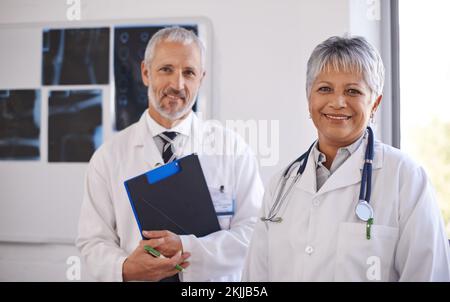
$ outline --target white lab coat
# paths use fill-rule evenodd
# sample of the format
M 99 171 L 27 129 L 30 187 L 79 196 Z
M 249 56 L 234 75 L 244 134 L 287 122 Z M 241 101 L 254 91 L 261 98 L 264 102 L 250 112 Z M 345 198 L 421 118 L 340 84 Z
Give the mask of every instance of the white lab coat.
M 375 142 L 375 155 L 373 165 L 372 194 L 370 202 L 374 210 L 374 224 L 372 228 L 370 241 L 366 239 L 366 224 L 356 217 L 355 210 L 358 201 L 363 163 L 367 140 L 364 140 L 358 149 L 330 177 L 317 192 L 314 158 L 311 151 L 305 171 L 293 188 L 287 202 L 280 211 L 283 221 L 279 223 L 257 221 L 243 275 L 243 281 L 446 281 L 450 281 L 450 266 L 449 245 L 442 220 L 432 188 L 423 169 L 398 150 L 379 142 Z M 281 173 L 272 179 L 264 198 L 261 216 L 267 217 L 268 211 L 273 203 L 275 189 Z M 291 181 L 297 169 L 291 175 Z
M 234 133 L 217 125 L 202 122 L 194 114 L 190 139 L 183 151 L 183 155 L 194 153 L 198 154 L 208 187 L 212 190 L 218 190 L 223 184 L 226 195 L 235 201 L 235 214 L 231 216 L 218 216 L 222 230 L 201 238 L 192 235 L 180 236 L 184 250 L 192 254 L 189 259 L 190 265 L 180 276 L 181 281 L 239 281 L 246 254 L 263 196 L 263 187 L 259 175 L 256 159 L 247 144 Z M 97 279 L 103 281 L 122 281 L 122 266 L 125 259 L 137 246 L 141 237 L 124 185 L 124 181 L 148 171 L 163 161 L 145 120 L 146 111 L 138 122 L 117 134 L 97 150 L 90 161 L 86 175 L 84 200 L 81 208 L 78 237 L 76 243 L 92 275 Z

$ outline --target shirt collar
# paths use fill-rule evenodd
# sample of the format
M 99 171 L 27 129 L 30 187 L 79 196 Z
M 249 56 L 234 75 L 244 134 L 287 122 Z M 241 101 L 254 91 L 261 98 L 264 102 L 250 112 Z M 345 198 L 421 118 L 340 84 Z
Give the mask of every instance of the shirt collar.
M 337 150 L 337 154 L 336 156 L 343 153 L 347 153 L 349 157 L 358 149 L 363 140 L 364 139 L 365 139 L 367 135 L 367 131 L 365 131 L 363 135 L 350 145 L 342 147 Z M 315 162 L 316 163 L 323 163 L 326 161 L 326 157 L 324 153 L 320 152 L 318 148 L 318 143 L 317 141 L 313 149 L 313 154 Z
M 158 123 L 152 118 L 148 112 L 148 110 L 147 109 L 145 114 L 146 118 L 146 121 L 149 129 L 153 136 L 153 137 L 157 136 L 162 133 L 167 131 L 176 132 L 180 134 L 184 135 L 188 137 L 190 136 L 191 132 L 193 113 L 191 110 L 187 117 L 182 120 L 179 124 L 174 127 L 170 129 L 168 129 L 164 127 Z

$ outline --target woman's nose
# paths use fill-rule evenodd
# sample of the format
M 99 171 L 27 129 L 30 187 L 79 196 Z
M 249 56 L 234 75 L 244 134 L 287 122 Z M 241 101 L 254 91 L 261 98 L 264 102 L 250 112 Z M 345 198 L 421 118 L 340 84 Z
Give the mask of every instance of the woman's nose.
M 346 107 L 346 99 L 345 95 L 339 94 L 331 96 L 331 99 L 329 103 L 331 107 L 336 108 L 334 109 L 342 108 Z

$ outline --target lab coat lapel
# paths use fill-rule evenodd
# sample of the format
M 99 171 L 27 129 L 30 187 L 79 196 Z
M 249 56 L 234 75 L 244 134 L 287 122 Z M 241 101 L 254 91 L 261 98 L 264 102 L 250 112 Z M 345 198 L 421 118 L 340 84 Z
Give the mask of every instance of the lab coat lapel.
M 361 182 L 362 172 L 363 167 L 364 163 L 365 152 L 367 144 L 367 140 L 364 140 L 356 151 L 333 173 L 320 189 L 317 193 L 322 194 L 344 187 L 359 183 Z M 374 160 L 372 166 L 372 171 L 382 168 L 383 150 L 379 142 L 376 142 L 374 148 Z
M 203 131 L 202 132 L 203 123 L 201 119 L 194 113 L 193 114 L 192 118 L 191 133 L 187 143 L 184 152 L 183 150 L 184 155 L 188 155 L 194 153 L 201 154 L 202 149 Z
M 298 183 L 296 186 L 301 189 L 312 194 L 315 194 L 317 186 L 316 181 L 316 166 L 314 162 L 314 159 L 313 152 L 310 152 L 305 169 L 305 170 L 299 179 Z M 297 171 L 298 168 L 294 170 Z
M 363 165 L 364 155 L 362 151 L 365 151 L 365 145 L 363 142 L 356 151 L 331 175 L 323 185 L 318 192 L 318 194 L 322 194 L 344 187 L 352 185 L 361 181 L 361 170 Z
M 159 164 L 163 164 L 164 162 L 160 153 L 156 145 L 154 140 L 153 135 L 150 130 L 145 119 L 146 118 L 145 114 L 148 114 L 146 110 L 142 116 L 137 124 L 135 129 L 134 144 L 137 152 L 141 155 L 145 162 L 149 165 L 148 169 L 152 169 Z

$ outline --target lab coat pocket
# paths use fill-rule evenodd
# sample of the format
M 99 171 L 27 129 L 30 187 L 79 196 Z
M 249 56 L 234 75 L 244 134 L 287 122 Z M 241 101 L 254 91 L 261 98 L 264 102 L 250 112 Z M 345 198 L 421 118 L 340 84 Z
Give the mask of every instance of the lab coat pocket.
M 399 229 L 392 227 L 380 225 L 371 225 L 371 238 L 367 240 L 366 233 L 366 223 L 341 223 L 339 226 L 335 273 L 335 281 L 391 281 L 394 271 L 393 267 L 395 250 L 398 238 Z
M 220 225 L 222 230 L 226 230 L 230 228 L 231 217 L 233 217 L 235 209 L 234 201 L 232 197 L 231 193 L 226 191 L 223 186 L 217 187 L 219 188 L 213 187 L 209 187 L 209 189 L 213 203 L 218 219 Z

